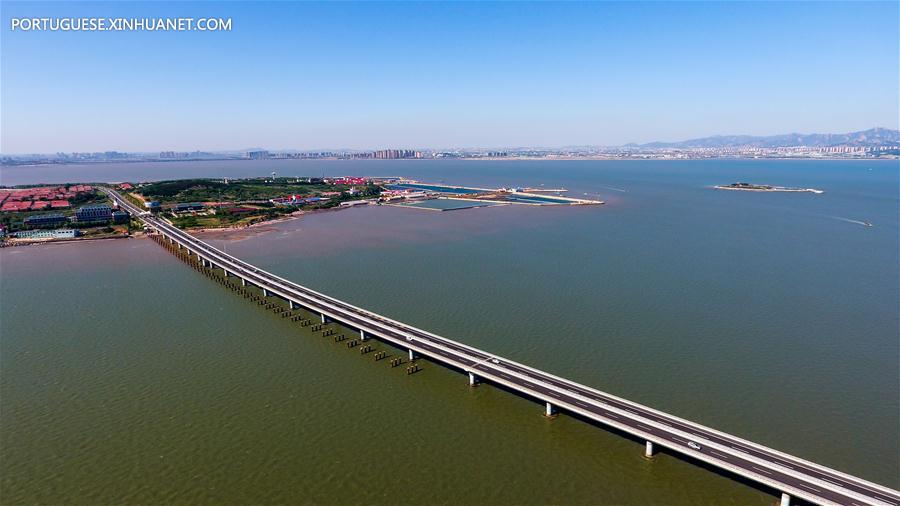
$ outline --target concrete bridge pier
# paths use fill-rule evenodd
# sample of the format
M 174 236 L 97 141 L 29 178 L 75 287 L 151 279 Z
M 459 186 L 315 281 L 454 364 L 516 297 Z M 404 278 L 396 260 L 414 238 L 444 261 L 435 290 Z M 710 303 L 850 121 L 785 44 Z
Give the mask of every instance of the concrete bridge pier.
M 546 402 L 545 411 L 545 416 L 549 417 L 553 417 L 556 413 L 555 407 L 549 402 Z
M 247 282 L 245 278 L 241 278 L 241 280 L 242 286 L 246 287 L 247 286 Z
M 298 309 L 301 307 L 300 304 L 297 303 L 292 300 L 288 300 L 290 309 L 295 310 L 293 309 Z
M 262 289 L 263 293 L 264 298 L 265 297 L 269 297 L 273 295 L 275 295 L 274 294 L 265 288 Z
M 645 447 L 644 456 L 648 458 L 652 458 L 653 457 L 655 452 L 654 445 L 651 441 L 646 441 Z
M 468 372 L 469 382 L 469 386 L 472 387 L 477 386 L 478 382 L 478 380 L 476 376 L 473 372 Z
M 780 502 L 780 506 L 790 506 L 791 495 L 790 497 L 790 495 L 786 493 L 782 493 Z
M 365 331 L 361 329 L 360 330 L 360 340 L 362 341 L 366 341 L 367 337 Z
M 321 321 L 324 325 L 324 323 L 328 323 L 328 319 L 326 315 L 324 313 L 320 313 Z
M 408 352 L 408 356 L 410 361 L 414 360 L 416 359 L 416 355 L 414 351 L 411 349 L 409 349 Z
M 224 276 L 227 278 L 231 276 L 230 272 L 226 269 L 225 271 L 224 269 Z

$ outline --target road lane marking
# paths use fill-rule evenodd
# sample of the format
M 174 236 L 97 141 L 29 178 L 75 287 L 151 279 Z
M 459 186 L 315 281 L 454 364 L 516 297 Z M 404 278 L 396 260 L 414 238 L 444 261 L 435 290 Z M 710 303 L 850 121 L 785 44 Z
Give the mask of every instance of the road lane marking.
M 764 469 L 759 468 L 755 466 L 751 466 L 752 468 L 756 470 L 767 474 L 772 475 L 772 473 L 771 472 Z
M 733 449 L 746 454 L 750 454 L 747 451 L 740 448 L 733 446 L 729 446 Z
M 819 478 L 826 482 L 842 488 L 845 488 L 842 484 L 834 482 L 830 480 L 822 478 Z
M 500 375 L 501 376 L 507 379 L 512 379 L 511 377 L 503 373 L 499 373 Z
M 645 426 L 641 424 L 635 424 L 639 427 L 649 432 L 652 432 L 653 430 L 652 428 Z
M 608 413 L 608 412 L 603 415 L 612 418 L 618 419 L 619 417 L 611 413 Z
M 557 398 L 560 398 L 560 396 L 556 393 L 552 391 L 548 391 L 547 393 Z
M 575 403 L 586 408 L 590 407 L 586 404 L 580 401 L 575 401 Z
M 717 452 L 713 450 L 710 450 L 710 453 L 724 459 L 728 459 L 728 456 L 725 455 Z
M 821 493 L 821 490 L 809 486 L 801 483 L 798 484 L 798 485 L 805 488 L 813 491 L 819 493 Z

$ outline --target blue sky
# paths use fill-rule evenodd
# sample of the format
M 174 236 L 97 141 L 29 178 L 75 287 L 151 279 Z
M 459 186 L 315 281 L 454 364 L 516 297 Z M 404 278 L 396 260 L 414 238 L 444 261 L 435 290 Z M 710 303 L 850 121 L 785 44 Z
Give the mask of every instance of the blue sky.
M 262 147 L 273 149 L 607 145 L 738 133 L 845 132 L 878 126 L 899 127 L 898 2 L 495 3 L 329 3 L 253 2 L 151 3 L 3 2 L 0 40 L 0 153 L 117 150 L 217 150 Z M 231 32 L 118 32 L 92 33 L 11 31 L 11 17 L 232 17 Z

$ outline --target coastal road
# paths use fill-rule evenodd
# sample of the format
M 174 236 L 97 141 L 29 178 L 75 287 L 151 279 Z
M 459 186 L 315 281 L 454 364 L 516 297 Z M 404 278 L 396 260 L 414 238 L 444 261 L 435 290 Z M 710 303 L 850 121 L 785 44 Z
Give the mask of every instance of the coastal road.
M 149 227 L 203 259 L 228 273 L 306 309 L 385 341 L 451 367 L 474 374 L 479 380 L 492 382 L 564 410 L 632 435 L 638 438 L 763 484 L 783 493 L 818 504 L 873 505 L 900 505 L 900 492 L 714 429 L 651 408 L 420 329 L 363 309 L 286 280 L 223 252 L 181 230 L 160 218 L 146 214 L 113 190 L 103 189 L 117 204 L 139 218 Z

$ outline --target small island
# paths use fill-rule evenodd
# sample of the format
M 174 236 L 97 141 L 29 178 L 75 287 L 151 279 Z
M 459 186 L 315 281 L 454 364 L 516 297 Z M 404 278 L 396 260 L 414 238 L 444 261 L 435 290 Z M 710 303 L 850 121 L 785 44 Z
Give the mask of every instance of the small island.
M 825 193 L 821 190 L 812 188 L 797 188 L 765 185 L 738 182 L 727 185 L 718 185 L 714 187 L 715 189 L 745 191 L 768 192 L 806 192 L 818 194 Z

